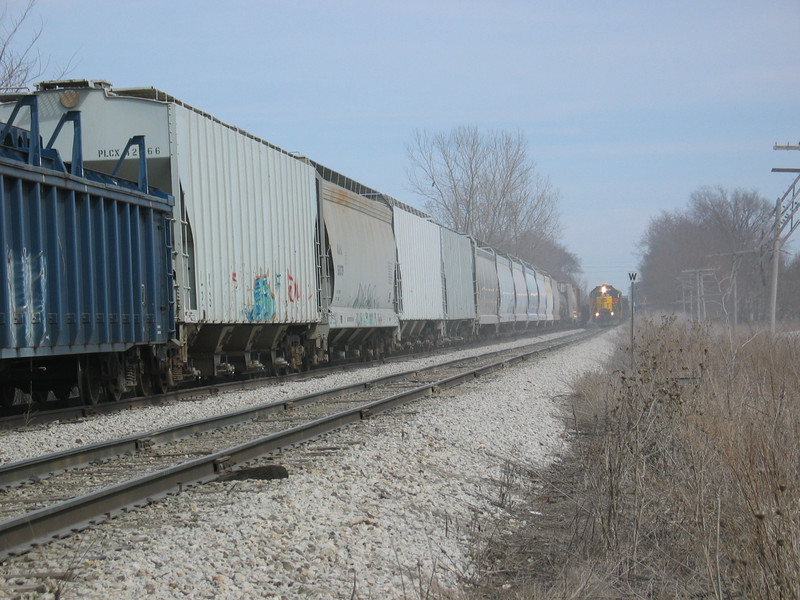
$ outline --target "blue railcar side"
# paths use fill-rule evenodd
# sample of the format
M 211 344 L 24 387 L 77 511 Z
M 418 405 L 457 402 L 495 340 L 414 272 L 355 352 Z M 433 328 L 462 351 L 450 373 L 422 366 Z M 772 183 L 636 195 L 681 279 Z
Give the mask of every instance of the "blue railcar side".
M 171 229 L 172 197 L 148 188 L 146 175 L 135 183 L 83 170 L 79 151 L 73 153 L 68 167 L 50 144 L 43 146 L 36 126 L 29 133 L 6 124 L 0 135 L 0 250 L 4 259 L 0 268 L 0 383 L 2 404 L 9 407 L 15 400 L 15 387 L 42 399 L 51 391 L 61 398 L 69 396 L 77 384 L 80 394 L 93 404 L 103 390 L 107 401 L 136 386 L 141 391 L 157 389 L 168 375 L 156 357 L 165 357 L 167 344 L 175 337 Z M 20 105 L 29 107 L 33 124 L 37 116 L 36 98 L 28 97 Z M 64 119 L 80 131 L 80 118 L 74 112 Z
M 148 201 L 146 206 L 128 201 L 130 192 L 110 191 L 105 185 L 63 177 L 51 178 L 44 168 L 34 168 L 0 157 L 0 176 L 2 180 L 0 243 L 4 256 L 2 295 L 0 299 L 0 358 L 18 358 L 81 352 L 122 351 L 137 343 L 165 342 L 172 334 L 170 259 L 165 241 L 169 228 L 169 204 Z

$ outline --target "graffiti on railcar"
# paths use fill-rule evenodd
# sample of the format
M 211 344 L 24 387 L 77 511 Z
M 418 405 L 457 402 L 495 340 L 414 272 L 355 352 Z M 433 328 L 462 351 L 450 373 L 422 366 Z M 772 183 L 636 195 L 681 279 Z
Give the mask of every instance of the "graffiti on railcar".
M 41 318 L 45 311 L 45 300 L 47 291 L 46 272 L 46 262 L 44 251 L 32 256 L 24 247 L 20 256 L 16 258 L 12 249 L 7 248 L 6 257 L 6 268 L 7 296 L 13 325 L 22 325 L 24 345 L 30 347 L 41 345 L 47 338 L 46 320 Z M 11 346 L 19 346 L 21 341 L 17 339 L 18 327 L 11 327 Z M 39 335 L 35 336 L 38 329 Z
M 383 316 L 381 313 L 371 312 L 360 312 L 356 314 L 356 325 L 359 327 L 375 327 L 383 325 Z
M 354 308 L 369 309 L 377 308 L 376 288 L 375 284 L 364 285 L 360 283 L 357 295 L 352 307 Z
M 287 290 L 289 302 L 294 303 L 295 301 L 300 299 L 300 288 L 299 283 L 287 270 L 288 290 Z
M 253 305 L 245 308 L 244 315 L 249 321 L 273 321 L 276 316 L 276 309 L 275 294 L 272 290 L 270 285 L 269 272 L 255 277 L 253 285 Z

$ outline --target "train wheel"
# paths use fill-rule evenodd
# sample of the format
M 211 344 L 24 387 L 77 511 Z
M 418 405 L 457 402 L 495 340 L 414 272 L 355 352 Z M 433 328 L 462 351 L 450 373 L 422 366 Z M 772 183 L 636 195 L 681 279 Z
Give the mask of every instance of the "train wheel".
M 153 389 L 158 394 L 166 393 L 171 386 L 171 378 L 167 363 L 158 359 L 158 358 L 154 356 L 150 358 L 149 367 Z
M 151 369 L 142 361 L 140 361 L 137 368 L 136 375 L 136 379 L 137 383 L 136 387 L 136 391 L 139 396 L 149 396 L 153 394 L 153 377 L 151 373 Z
M 4 408 L 8 408 L 12 406 L 16 398 L 16 388 L 12 385 L 4 385 L 0 391 L 0 405 Z
M 125 372 L 124 365 L 117 354 L 110 354 L 104 359 L 103 366 L 103 389 L 106 402 L 116 402 L 120 400 L 125 387 Z
M 49 395 L 49 390 L 45 389 L 39 389 L 31 391 L 31 399 L 34 404 L 44 404 L 48 401 Z
M 167 364 L 161 361 L 148 349 L 142 349 L 139 358 L 137 372 L 137 391 L 139 395 L 146 396 L 165 393 L 171 386 L 170 376 Z
M 81 398 L 84 404 L 91 405 L 96 405 L 100 402 L 101 388 L 101 374 L 97 359 L 89 356 L 79 358 L 78 365 L 78 385 Z
M 54 394 L 56 399 L 60 401 L 67 401 L 71 397 L 73 386 L 67 383 L 57 385 L 53 390 L 52 390 Z
M 165 365 L 162 369 L 157 365 L 156 367 L 155 384 L 156 391 L 160 394 L 164 394 L 172 387 L 171 378 L 169 371 Z
M 118 386 L 115 381 L 109 381 L 104 384 L 103 389 L 104 397 L 106 402 L 116 402 L 120 400 L 122 396 L 124 389 Z
M 136 363 L 136 393 L 140 396 L 151 396 L 154 392 L 154 359 L 149 349 L 145 348 L 141 348 L 138 352 L 138 357 Z

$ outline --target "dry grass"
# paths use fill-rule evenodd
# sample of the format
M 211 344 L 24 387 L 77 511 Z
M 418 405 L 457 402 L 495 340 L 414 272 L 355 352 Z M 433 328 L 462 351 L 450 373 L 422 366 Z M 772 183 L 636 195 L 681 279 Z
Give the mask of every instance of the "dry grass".
M 571 426 L 579 433 L 569 460 L 531 483 L 531 502 L 510 517 L 519 523 L 527 512 L 527 524 L 483 554 L 477 596 L 504 598 L 800 598 L 800 340 L 757 333 L 739 337 L 667 318 L 637 325 L 635 361 L 632 366 L 629 348 L 620 348 L 613 373 L 588 375 L 576 385 Z

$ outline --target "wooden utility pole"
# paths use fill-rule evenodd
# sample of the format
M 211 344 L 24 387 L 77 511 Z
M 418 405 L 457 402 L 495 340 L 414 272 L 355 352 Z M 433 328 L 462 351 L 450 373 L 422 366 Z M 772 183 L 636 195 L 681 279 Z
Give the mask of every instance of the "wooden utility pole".
M 771 172 L 778 172 L 799 173 L 795 179 L 784 194 L 776 203 L 774 223 L 771 230 L 772 236 L 772 254 L 771 259 L 773 260 L 770 293 L 770 331 L 774 336 L 776 329 L 776 314 L 780 251 L 783 245 L 798 226 L 800 221 L 795 221 L 794 216 L 800 207 L 797 201 L 800 193 L 800 168 L 773 168 Z M 782 146 L 775 144 L 773 150 L 800 150 L 800 145 L 788 145 Z M 782 234 L 788 225 L 788 233 Z
M 731 283 L 728 290 L 732 292 L 733 298 L 733 327 L 735 331 L 738 327 L 738 274 L 742 259 L 744 255 L 758 253 L 757 249 L 746 250 L 723 253 L 718 253 L 707 255 L 707 257 L 725 257 L 729 256 L 733 258 L 733 263 L 731 277 Z
M 690 290 L 691 294 L 689 306 L 690 308 L 691 317 L 694 318 L 695 302 L 696 301 L 697 320 L 704 320 L 707 318 L 706 303 L 705 280 L 708 277 L 713 277 L 715 273 L 715 268 L 703 268 L 699 269 L 682 270 L 680 280 L 683 285 Z

